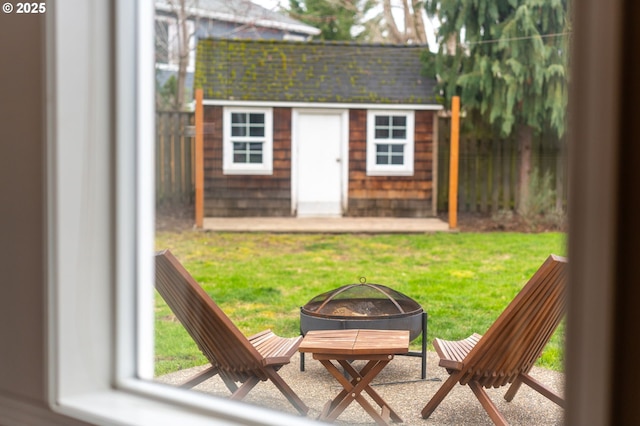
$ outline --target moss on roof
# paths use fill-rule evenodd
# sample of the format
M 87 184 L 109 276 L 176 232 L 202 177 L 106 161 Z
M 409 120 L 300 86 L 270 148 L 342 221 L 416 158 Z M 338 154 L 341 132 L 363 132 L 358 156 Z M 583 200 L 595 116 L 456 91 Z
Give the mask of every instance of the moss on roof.
M 230 100 L 360 103 L 413 104 L 435 104 L 435 80 L 422 75 L 421 54 L 427 49 L 422 46 L 320 42 L 296 42 L 273 40 L 204 39 L 198 42 L 194 88 L 203 88 L 204 99 Z

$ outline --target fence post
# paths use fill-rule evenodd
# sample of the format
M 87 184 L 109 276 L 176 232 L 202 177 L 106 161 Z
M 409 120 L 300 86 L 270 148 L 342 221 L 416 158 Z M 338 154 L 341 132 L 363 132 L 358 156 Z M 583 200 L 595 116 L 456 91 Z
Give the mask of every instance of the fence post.
M 459 118 L 460 100 L 459 96 L 454 96 L 452 99 L 452 103 L 451 107 L 452 111 L 451 120 L 451 140 L 449 176 L 449 228 L 454 230 L 457 226 L 457 208 L 458 186 L 459 135 Z
M 203 93 L 202 89 L 196 89 L 195 96 L 196 100 L 195 105 L 195 222 L 197 228 L 203 228 L 204 206 L 204 176 L 203 143 Z

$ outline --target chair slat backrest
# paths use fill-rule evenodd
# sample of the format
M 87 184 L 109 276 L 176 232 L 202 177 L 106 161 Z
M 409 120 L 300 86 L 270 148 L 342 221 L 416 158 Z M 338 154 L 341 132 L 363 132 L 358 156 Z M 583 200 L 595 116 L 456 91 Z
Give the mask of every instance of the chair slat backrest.
M 567 259 L 552 254 L 543 264 L 465 358 L 464 363 L 467 372 L 459 382 L 465 384 L 474 379 L 485 387 L 498 387 L 510 383 L 521 373 L 528 373 L 539 356 L 563 317 L 566 310 Z
M 262 357 L 243 334 L 200 286 L 169 250 L 156 253 L 156 288 L 176 316 L 191 336 L 210 363 L 224 374 L 237 380 L 241 380 L 248 375 L 265 376 L 261 371 L 262 363 Z

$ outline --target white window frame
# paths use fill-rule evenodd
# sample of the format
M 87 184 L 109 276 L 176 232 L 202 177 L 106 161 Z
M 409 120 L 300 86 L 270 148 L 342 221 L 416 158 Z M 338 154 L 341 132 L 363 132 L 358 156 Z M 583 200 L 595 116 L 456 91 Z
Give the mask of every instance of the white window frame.
M 153 373 L 153 284 L 154 216 L 153 163 L 154 155 L 153 4 L 151 0 L 116 0 L 112 2 L 79 0 L 58 0 L 47 5 L 46 24 L 47 133 L 47 293 L 48 355 L 46 360 L 49 405 L 54 412 L 92 424 L 119 425 L 316 424 L 304 418 L 155 383 L 149 380 Z
M 154 40 L 157 41 L 160 35 L 163 38 L 162 42 L 166 42 L 167 61 L 162 61 L 155 55 L 156 66 L 161 67 L 167 68 L 172 62 L 172 50 L 176 49 L 172 47 L 173 41 L 171 41 L 175 38 L 176 24 L 176 18 L 168 16 L 164 16 L 160 15 L 155 17 L 155 21 L 156 25 L 161 22 L 167 24 L 167 30 L 166 34 L 158 34 L 156 26 L 154 26 L 155 33 L 154 34 Z M 167 40 L 164 40 L 165 35 Z
M 164 70 L 174 71 L 178 71 L 179 66 L 178 49 L 178 22 L 175 16 L 159 15 L 155 17 L 155 21 L 162 21 L 167 23 L 167 50 L 168 62 L 160 62 L 156 61 L 156 68 Z M 195 72 L 195 51 L 197 43 L 197 35 L 195 31 L 195 22 L 191 19 L 187 19 L 187 31 L 190 35 L 189 40 L 189 59 L 187 67 L 187 72 Z
M 410 110 L 367 110 L 367 127 L 366 160 L 367 175 L 372 176 L 412 176 L 414 173 L 414 159 L 415 143 L 414 139 L 415 117 L 414 111 Z M 401 116 L 406 117 L 406 139 L 376 139 L 375 134 L 375 120 L 376 116 L 385 116 L 394 117 Z M 403 164 L 399 165 L 388 164 L 382 165 L 376 163 L 376 149 L 378 144 L 404 145 L 404 159 Z
M 269 175 L 273 174 L 273 108 L 245 107 L 223 107 L 223 173 L 226 175 Z M 240 137 L 242 138 L 231 137 L 231 117 L 233 113 L 262 113 L 265 117 L 265 133 L 263 138 Z M 245 142 L 262 142 L 262 163 L 233 163 L 233 140 L 239 140 Z

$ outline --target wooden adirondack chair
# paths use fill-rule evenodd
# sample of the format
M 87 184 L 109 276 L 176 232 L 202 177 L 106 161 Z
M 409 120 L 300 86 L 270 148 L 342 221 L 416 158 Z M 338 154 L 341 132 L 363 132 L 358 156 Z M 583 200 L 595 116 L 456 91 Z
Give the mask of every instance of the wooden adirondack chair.
M 507 421 L 488 396 L 484 388 L 496 388 L 511 384 L 505 396 L 506 401 L 511 401 L 523 382 L 564 408 L 564 399 L 530 376 L 530 371 L 564 315 L 566 308 L 566 289 L 567 259 L 551 254 L 539 269 L 483 336 L 476 334 L 459 341 L 434 340 L 434 346 L 440 358 L 439 365 L 447 369 L 449 377 L 422 410 L 422 418 L 428 418 L 454 386 L 459 383 L 470 387 L 492 420 L 497 425 L 508 425 Z
M 279 368 L 288 363 L 300 344 L 302 337 L 290 338 L 282 338 L 267 330 L 247 338 L 242 333 L 191 276 L 170 251 L 166 250 L 156 253 L 156 288 L 178 319 L 186 329 L 210 363 L 210 367 L 187 381 L 181 386 L 190 388 L 218 374 L 232 393 L 230 399 L 241 400 L 260 381 L 271 380 L 301 415 L 307 414 L 308 408 L 277 372 Z M 236 382 L 242 383 L 238 388 Z

